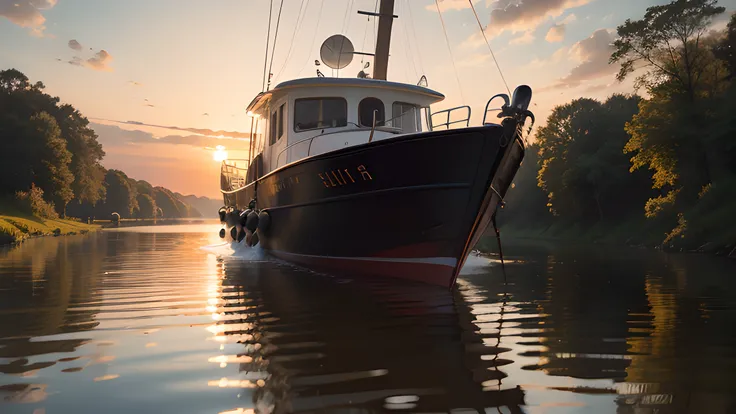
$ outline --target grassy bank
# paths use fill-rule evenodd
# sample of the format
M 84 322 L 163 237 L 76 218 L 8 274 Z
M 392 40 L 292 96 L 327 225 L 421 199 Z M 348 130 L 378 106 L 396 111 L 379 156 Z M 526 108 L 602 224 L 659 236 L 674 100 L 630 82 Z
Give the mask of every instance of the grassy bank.
M 35 237 L 53 235 L 65 235 L 82 234 L 92 231 L 98 230 L 101 226 L 85 224 L 77 221 L 62 219 L 46 219 L 14 211 L 9 211 L 3 210 L 0 214 L 0 245 L 18 243 L 30 237 Z

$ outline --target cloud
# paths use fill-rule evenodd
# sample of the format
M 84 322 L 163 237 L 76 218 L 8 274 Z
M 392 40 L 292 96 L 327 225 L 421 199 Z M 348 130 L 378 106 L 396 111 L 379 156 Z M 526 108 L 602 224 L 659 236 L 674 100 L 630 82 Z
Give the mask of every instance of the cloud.
M 466 0 L 439 0 L 438 2 L 440 10 L 443 12 L 453 10 L 461 10 L 470 8 L 469 2 Z M 433 3 L 426 6 L 426 10 L 437 11 L 437 5 Z M 475 0 L 472 2 L 477 3 L 482 0 Z
M 46 20 L 41 11 L 53 8 L 56 4 L 58 0 L 0 0 L 0 15 L 6 18 L 11 22 L 21 27 L 29 28 L 33 36 L 43 37 L 46 28 L 44 24 Z
M 513 45 L 519 45 L 528 44 L 532 43 L 535 39 L 535 38 L 531 30 L 530 31 L 526 31 L 523 35 L 517 37 L 510 40 L 509 43 Z
M 188 132 L 201 135 L 216 137 L 220 137 L 238 139 L 243 139 L 247 140 L 251 135 L 248 133 L 235 131 L 213 130 L 209 129 L 185 127 L 171 126 L 165 126 L 145 123 L 137 121 L 121 121 L 95 118 L 91 118 L 103 121 L 112 122 L 120 124 L 145 126 L 150 127 L 168 129 L 178 131 Z
M 114 70 L 108 65 L 112 59 L 112 57 L 109 53 L 104 50 L 100 50 L 99 52 L 95 53 L 93 57 L 86 59 L 86 60 L 78 56 L 74 56 L 68 63 L 75 66 L 85 67 L 93 70 L 110 72 Z
M 554 18 L 560 16 L 566 10 L 588 4 L 591 0 L 524 0 L 522 3 L 517 0 L 499 0 L 493 4 L 493 9 L 491 12 L 490 24 L 485 29 L 487 34 L 493 37 L 507 31 L 514 33 L 536 29 L 539 25 L 549 18 Z
M 225 145 L 228 149 L 239 150 L 249 149 L 249 140 L 241 138 L 208 136 L 199 134 L 185 135 L 169 135 L 157 138 L 151 133 L 147 131 L 123 129 L 118 126 L 102 124 L 92 122 L 91 126 L 99 136 L 98 140 L 104 147 L 111 146 L 118 146 L 130 144 L 149 144 L 153 143 L 190 146 L 199 148 L 214 147 L 218 145 Z M 147 125 L 140 123 L 132 123 L 135 125 Z
M 565 36 L 566 26 L 565 24 L 556 24 L 551 27 L 546 34 L 545 39 L 547 42 L 554 43 L 563 41 Z
M 109 65 L 113 57 L 105 50 L 100 50 L 91 58 L 87 59 L 85 66 L 91 69 L 101 71 L 114 71 Z
M 578 42 L 571 47 L 568 52 L 568 57 L 576 60 L 581 63 L 574 67 L 567 76 L 560 79 L 554 84 L 542 89 L 547 90 L 551 89 L 572 88 L 579 86 L 585 82 L 611 75 L 617 72 L 618 66 L 609 64 L 609 59 L 614 49 L 612 45 L 614 38 L 614 34 L 606 29 L 599 29 L 589 37 Z
M 77 40 L 73 39 L 68 41 L 68 47 L 74 50 L 80 51 L 82 50 L 82 46 Z

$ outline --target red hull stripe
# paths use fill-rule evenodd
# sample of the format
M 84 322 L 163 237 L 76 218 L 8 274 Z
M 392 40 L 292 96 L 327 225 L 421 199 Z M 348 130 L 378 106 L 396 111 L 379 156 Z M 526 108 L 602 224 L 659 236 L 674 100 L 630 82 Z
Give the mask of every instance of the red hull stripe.
M 446 287 L 450 287 L 453 277 L 454 270 L 458 259 L 446 257 L 414 258 L 381 258 L 367 257 L 363 258 L 349 257 L 338 257 L 296 254 L 280 251 L 270 250 L 267 252 L 274 256 L 293 263 L 319 267 L 346 272 L 357 275 L 391 277 L 427 283 Z

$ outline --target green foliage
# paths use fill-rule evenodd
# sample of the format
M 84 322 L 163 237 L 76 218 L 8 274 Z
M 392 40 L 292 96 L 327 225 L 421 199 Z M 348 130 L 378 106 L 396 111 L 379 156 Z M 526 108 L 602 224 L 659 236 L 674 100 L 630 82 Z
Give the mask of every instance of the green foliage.
M 70 105 L 59 105 L 59 99 L 43 92 L 44 86 L 40 81 L 32 85 L 24 74 L 14 69 L 0 71 L 0 136 L 4 150 L 0 156 L 0 163 L 3 167 L 3 173 L 0 179 L 0 192 L 8 193 L 27 189 L 33 181 L 45 190 L 49 199 L 54 200 L 61 212 L 71 199 L 69 190 L 75 199 L 93 204 L 104 197 L 104 171 L 99 163 L 104 154 L 94 132 L 88 125 L 89 121 Z M 54 171 L 55 183 L 45 182 L 34 177 L 42 169 Z M 40 156 L 38 150 L 43 150 L 48 165 L 36 166 L 33 161 L 45 161 Z
M 110 169 L 105 175 L 106 199 L 98 207 L 97 211 L 100 217 L 108 218 L 114 213 L 118 213 L 123 218 L 133 218 L 133 212 L 138 208 L 137 197 L 137 193 L 135 187 L 130 183 L 130 179 L 122 171 Z
M 39 143 L 39 149 L 33 153 L 34 164 L 39 163 L 40 165 L 34 166 L 35 174 L 34 181 L 47 190 L 47 199 L 57 205 L 59 213 L 63 213 L 67 204 L 74 196 L 71 188 L 74 178 L 69 168 L 72 157 L 71 153 L 67 150 L 66 141 L 61 137 L 60 130 L 54 118 L 44 111 L 30 117 L 29 128 L 26 138 Z
M 179 218 L 200 216 L 198 211 L 180 200 L 167 189 L 159 189 L 144 181 L 137 181 L 116 170 L 105 170 L 99 163 L 105 154 L 86 118 L 70 104 L 60 104 L 59 98 L 45 94 L 43 82 L 32 83 L 24 74 L 14 68 L 0 71 L 0 172 L 0 197 L 8 198 L 19 192 L 23 200 L 12 202 L 28 212 L 44 217 L 56 217 L 56 213 L 87 219 L 97 218 L 108 219 L 114 211 L 124 218 L 153 218 L 159 210 L 167 217 Z M 162 205 L 155 204 L 162 197 Z
M 638 78 L 639 84 L 652 88 L 668 81 L 692 101 L 706 67 L 702 62 L 707 56 L 700 42 L 706 33 L 714 16 L 724 12 L 725 8 L 717 6 L 717 0 L 675 0 L 668 4 L 652 6 L 647 9 L 643 19 L 634 21 L 627 19 L 625 23 L 617 28 L 618 38 L 614 43 L 615 50 L 610 59 L 611 63 L 620 63 L 621 67 L 617 76 L 619 80 L 623 80 L 635 70 L 644 68 L 648 70 Z
M 635 206 L 629 199 L 620 197 L 620 191 L 640 192 L 643 188 L 641 175 L 628 174 L 628 160 L 621 152 L 628 138 L 623 126 L 637 112 L 638 96 L 613 95 L 604 103 L 585 98 L 577 99 L 568 104 L 556 107 L 548 119 L 547 124 L 538 131 L 537 140 L 540 149 L 539 158 L 538 186 L 548 194 L 548 206 L 555 215 L 586 221 L 601 220 L 628 213 Z
M 180 218 L 187 217 L 187 209 L 183 202 L 177 199 L 172 192 L 162 187 L 155 187 L 154 190 L 156 205 L 162 209 L 164 218 Z
M 716 58 L 724 62 L 729 72 L 728 77 L 731 78 L 736 74 L 736 14 L 732 14 L 731 18 L 728 24 L 726 34 L 723 39 L 721 39 L 715 47 L 713 52 Z
M 136 213 L 136 218 L 155 218 L 158 208 L 154 199 L 148 194 L 143 194 L 139 193 L 136 198 L 138 205 L 138 209 Z
M 37 217 L 56 219 L 58 216 L 53 203 L 49 203 L 44 200 L 44 191 L 40 188 L 32 184 L 30 189 L 27 191 L 20 191 L 16 193 L 17 205 L 20 210 L 32 214 Z

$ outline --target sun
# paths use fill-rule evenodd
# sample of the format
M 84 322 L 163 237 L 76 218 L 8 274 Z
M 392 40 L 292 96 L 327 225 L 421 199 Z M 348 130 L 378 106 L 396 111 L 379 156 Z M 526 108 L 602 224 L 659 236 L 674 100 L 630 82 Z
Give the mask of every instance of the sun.
M 213 159 L 218 162 L 221 162 L 228 159 L 228 154 L 226 150 L 225 152 L 225 147 L 221 145 L 217 145 L 213 154 Z

